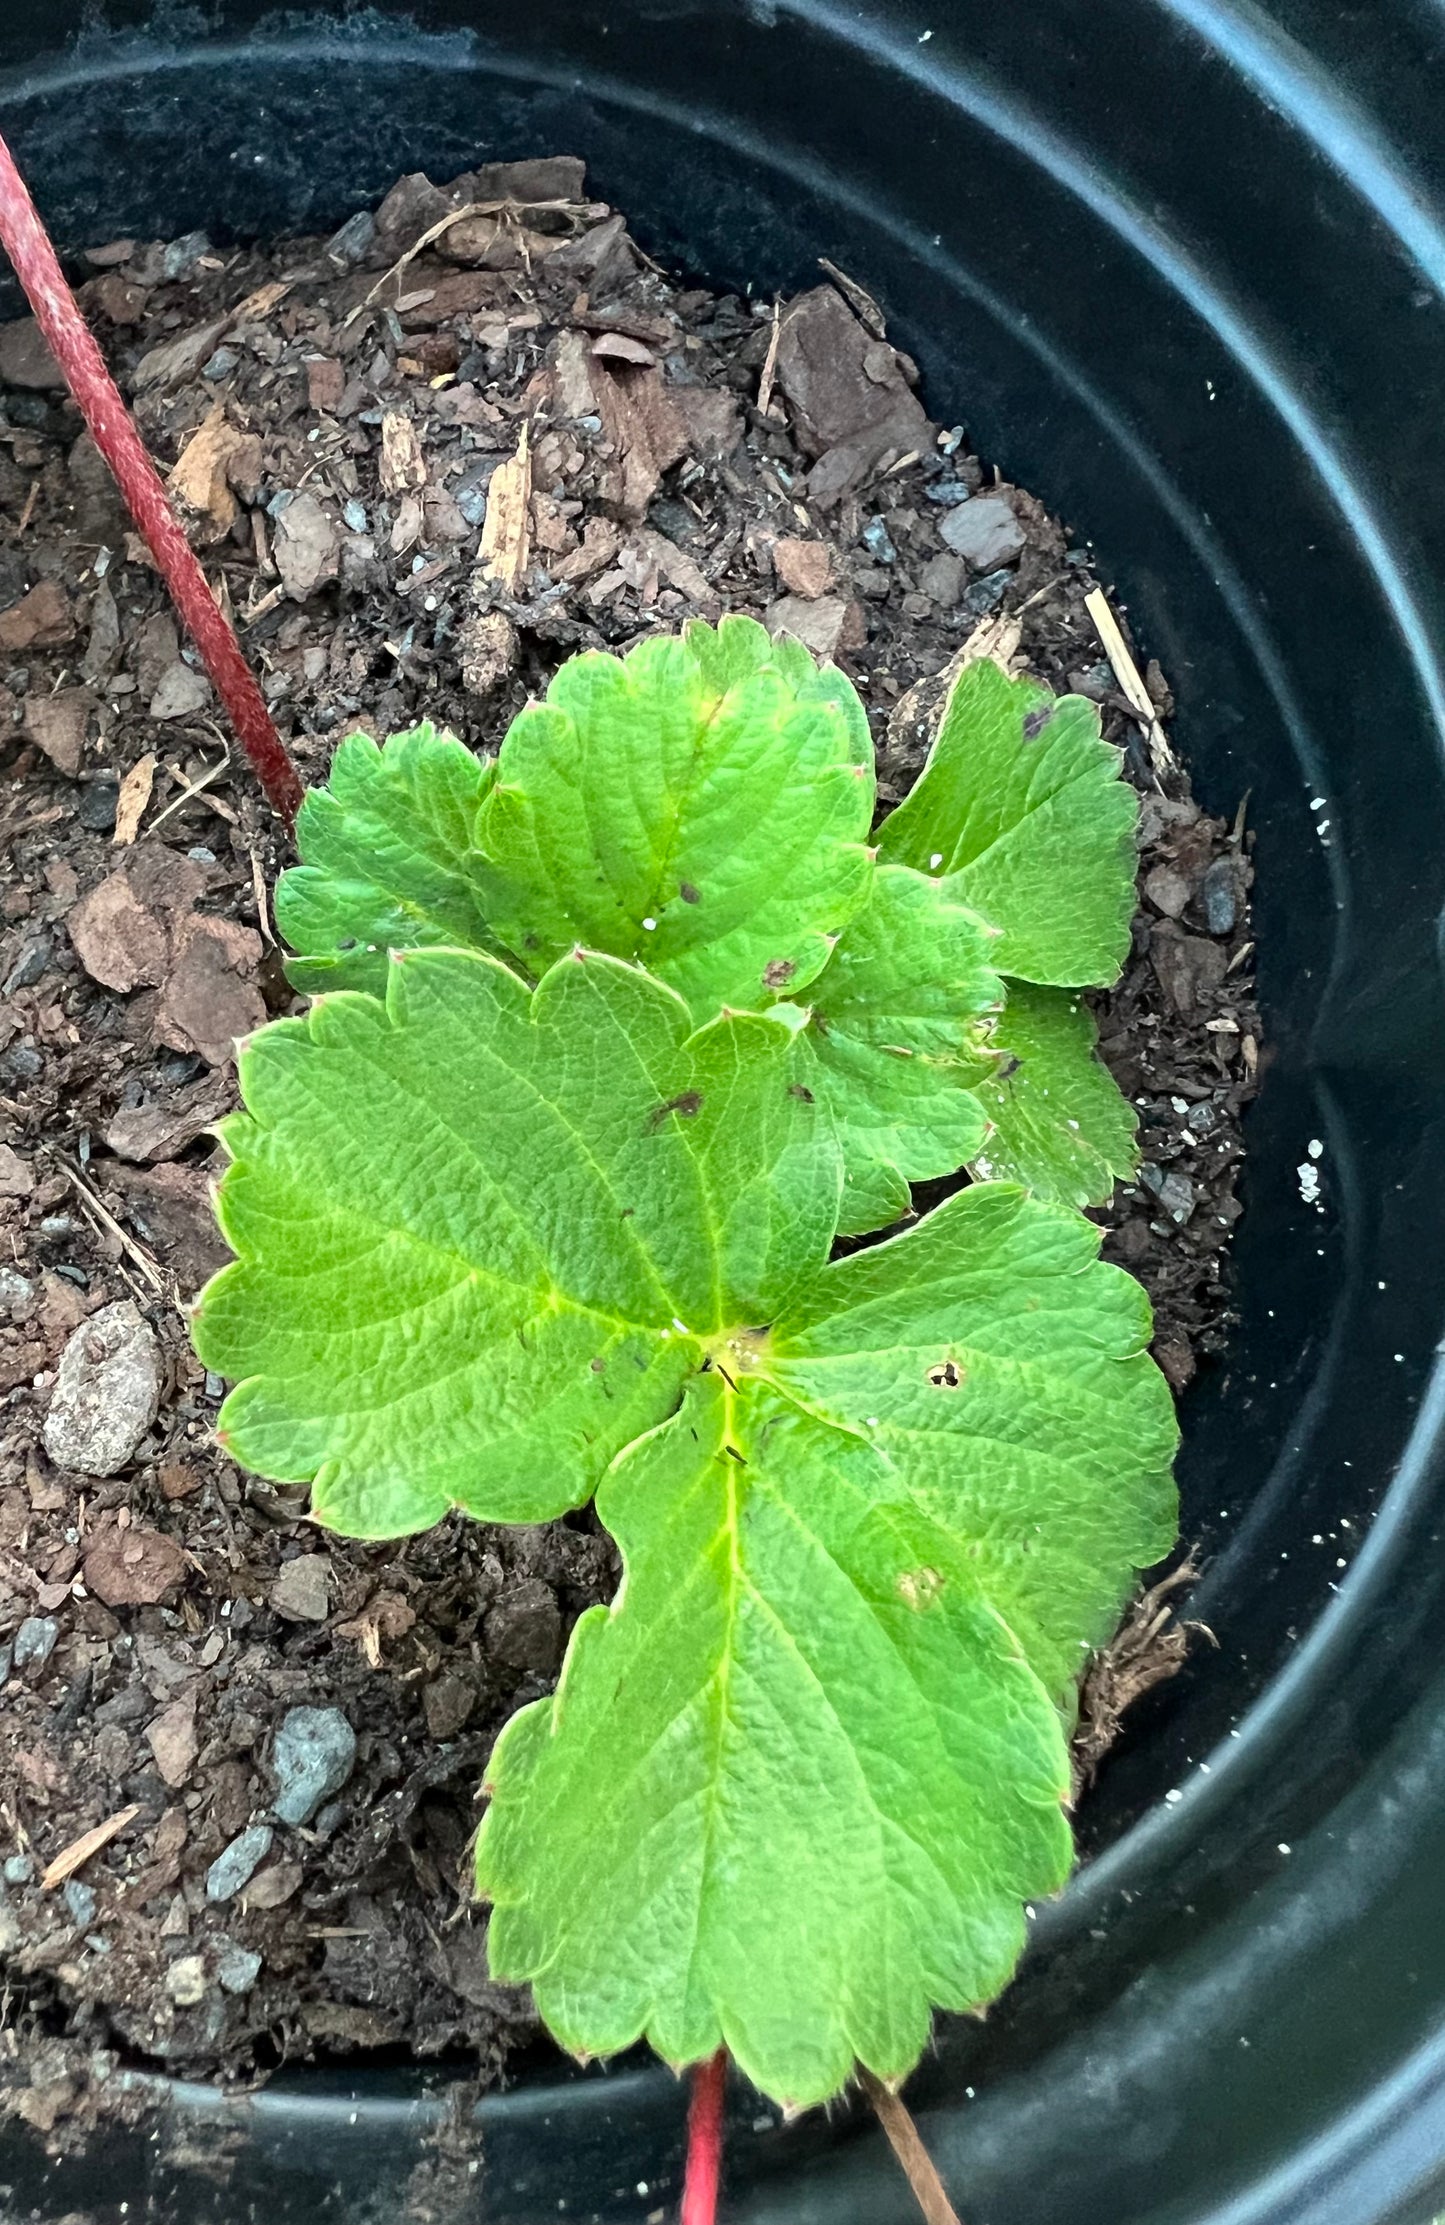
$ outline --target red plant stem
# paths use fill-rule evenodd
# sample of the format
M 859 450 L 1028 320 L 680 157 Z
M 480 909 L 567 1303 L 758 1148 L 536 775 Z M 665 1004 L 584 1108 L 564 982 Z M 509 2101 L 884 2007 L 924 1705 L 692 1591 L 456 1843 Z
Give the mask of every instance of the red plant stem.
M 280 738 L 235 633 L 217 605 L 187 539 L 170 507 L 166 492 L 61 269 L 55 250 L 5 141 L 0 136 L 0 240 L 16 271 L 42 332 L 93 437 L 157 563 L 182 618 L 197 645 L 238 738 L 270 803 L 289 829 L 305 792 L 300 774 Z
M 688 2118 L 688 2140 L 680 2225 L 715 2225 L 721 2170 L 727 2051 L 721 2047 L 711 2058 L 694 2066 Z

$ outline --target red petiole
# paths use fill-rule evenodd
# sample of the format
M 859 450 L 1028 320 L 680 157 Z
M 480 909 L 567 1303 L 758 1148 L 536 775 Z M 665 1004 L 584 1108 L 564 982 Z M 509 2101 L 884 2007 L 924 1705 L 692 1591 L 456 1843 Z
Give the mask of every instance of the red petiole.
M 242 747 L 268 800 L 289 829 L 305 792 L 301 776 L 280 737 L 232 626 L 217 606 L 199 564 L 170 506 L 166 492 L 64 275 L 50 239 L 5 141 L 0 137 L 0 241 L 13 264 L 43 334 L 92 435 L 160 569 L 179 612 L 196 643 Z

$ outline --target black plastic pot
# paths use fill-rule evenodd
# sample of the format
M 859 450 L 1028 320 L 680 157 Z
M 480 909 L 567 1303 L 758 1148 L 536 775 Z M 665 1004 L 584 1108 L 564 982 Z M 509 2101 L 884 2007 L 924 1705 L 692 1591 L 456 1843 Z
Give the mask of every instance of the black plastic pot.
M 202 19 L 126 0 L 78 38 L 82 0 L 9 0 L 0 29 L 0 119 L 63 238 L 330 225 L 412 166 L 446 177 L 480 157 L 575 150 L 655 254 L 714 281 L 797 288 L 826 253 L 875 291 L 924 369 L 930 406 L 1086 531 L 1179 696 L 1178 740 L 1215 809 L 1251 796 L 1267 1049 L 1238 1254 L 1244 1315 L 1231 1363 L 1186 1401 L 1185 1526 L 1209 1560 L 1195 1604 L 1220 1641 L 1146 1708 L 1081 1819 L 1087 1863 L 1060 1904 L 1040 1912 L 1025 1972 L 986 2024 L 947 2024 L 912 2094 L 969 2225 L 1406 2225 L 1445 2206 L 1445 1569 L 1440 1340 L 1445 1302 L 1445 1008 L 1438 923 L 1445 873 L 1444 692 L 1436 649 L 1445 635 L 1445 19 L 1429 0 L 1059 0 L 706 0 L 430 0 L 410 15 L 306 13 L 221 0 Z M 58 2164 L 13 2132 L 0 2145 L 0 2213 L 9 2218 L 394 2221 L 444 2101 L 437 2078 L 397 2070 L 298 2074 L 243 2102 L 177 2089 L 166 2130 L 107 2131 Z M 666 2072 L 641 2060 L 586 2078 L 549 2070 L 482 2104 L 483 2165 L 460 2215 L 486 2220 L 641 2219 L 676 2193 L 683 2097 Z M 885 2225 L 914 2213 L 875 2128 L 847 2113 L 790 2127 L 744 2093 L 733 2108 L 729 2216 L 756 2225 Z M 1326 1210 L 1305 1204 L 1296 1175 L 1317 1139 Z

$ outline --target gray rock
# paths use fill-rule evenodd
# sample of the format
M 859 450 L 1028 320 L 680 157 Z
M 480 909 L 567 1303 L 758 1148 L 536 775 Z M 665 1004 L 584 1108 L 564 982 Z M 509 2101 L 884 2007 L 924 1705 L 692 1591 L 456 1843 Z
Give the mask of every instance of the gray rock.
M 13 1268 L 0 1267 L 0 1306 L 15 1309 L 28 1309 L 33 1306 L 36 1296 L 36 1285 Z
M 330 1563 L 323 1554 L 304 1554 L 282 1564 L 267 1594 L 268 1603 L 274 1611 L 289 1620 L 321 1622 L 328 1616 L 330 1599 Z
M 211 252 L 211 243 L 205 232 L 197 230 L 180 237 L 164 245 L 161 257 L 161 276 L 164 281 L 172 282 L 184 276 L 193 269 L 199 259 Z
M 162 1379 L 161 1354 L 156 1336 L 132 1300 L 120 1300 L 102 1308 L 73 1332 L 62 1354 L 43 1437 L 46 1452 L 57 1467 L 97 1476 L 113 1475 L 126 1465 L 157 1415 Z
M 201 374 L 207 381 L 218 381 L 227 377 L 235 370 L 240 359 L 238 350 L 224 345 L 215 350 L 203 365 Z
M 1184 1175 L 1175 1169 L 1162 1169 L 1157 1165 L 1147 1162 L 1140 1167 L 1140 1181 L 1156 1198 L 1161 1208 L 1176 1225 L 1181 1226 L 1188 1221 L 1195 1207 L 1196 1195 L 1194 1184 Z
M 962 594 L 966 577 L 965 568 L 960 558 L 950 553 L 933 557 L 922 568 L 919 574 L 919 586 L 922 592 L 943 608 L 952 607 Z
M 148 706 L 150 717 L 163 721 L 191 716 L 205 709 L 212 700 L 211 686 L 206 677 L 178 657 L 163 674 Z
M 3 1877 L 7 1885 L 22 1886 L 31 1881 L 34 1871 L 34 1860 L 29 1854 L 20 1853 L 7 1858 L 3 1866 Z
M 376 234 L 376 222 L 371 210 L 361 210 L 351 217 L 333 234 L 326 247 L 327 258 L 343 270 L 360 264 L 370 250 Z
M 231 1900 L 244 1888 L 271 1850 L 275 1836 L 273 1826 L 255 1823 L 243 1831 L 225 1848 L 208 1869 L 206 1879 L 206 1897 L 216 1905 Z
M 43 1667 L 53 1652 L 59 1636 L 59 1625 L 53 1617 L 27 1617 L 20 1625 L 14 1641 L 13 1666 L 18 1670 Z
M 90 1885 L 77 1878 L 69 1878 L 63 1886 L 63 1898 L 74 1923 L 83 1929 L 94 1922 L 97 1910 L 97 1899 L 95 1891 Z
M 888 530 L 886 521 L 880 514 L 871 518 L 859 537 L 878 563 L 884 565 L 891 565 L 896 562 L 897 552 Z
M 1212 935 L 1223 936 L 1232 932 L 1237 922 L 1238 910 L 1238 878 L 1234 858 L 1226 856 L 1216 859 L 1208 868 L 1203 878 L 1200 893 L 1208 929 Z
M 307 1825 L 321 1807 L 349 1781 L 356 1762 L 356 1738 L 351 1726 L 340 1709 L 300 1706 L 288 1710 L 277 1731 L 270 1763 L 278 1788 L 274 1812 L 288 1825 Z
M 1001 495 L 979 496 L 950 510 L 939 528 L 942 538 L 955 553 L 963 557 L 977 572 L 983 573 L 1010 562 L 1021 554 L 1026 544 L 1026 536 L 1009 502 Z
M 261 1972 L 263 1961 L 262 1954 L 229 1942 L 220 1952 L 217 1962 L 217 1977 L 223 1990 L 234 1995 L 244 1995 L 253 1988 Z
M 87 831 L 105 834 L 111 833 L 115 826 L 120 784 L 111 776 L 104 776 L 82 787 L 76 816 Z
M 204 1958 L 197 1953 L 179 1959 L 166 1971 L 165 1990 L 176 2006 L 187 2007 L 197 2006 L 204 1998 L 208 1988 L 209 1981 Z

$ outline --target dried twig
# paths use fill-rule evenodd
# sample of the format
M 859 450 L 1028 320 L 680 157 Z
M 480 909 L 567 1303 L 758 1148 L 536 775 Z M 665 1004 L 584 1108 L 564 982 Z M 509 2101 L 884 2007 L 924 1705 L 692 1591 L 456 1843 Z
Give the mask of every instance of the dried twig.
M 138 1803 L 118 1811 L 74 1841 L 53 1860 L 42 1875 L 42 1890 L 52 1890 L 73 1875 L 135 1819 L 141 1811 Z
M 514 222 L 523 210 L 576 210 L 581 204 L 565 199 L 520 203 L 511 197 L 492 201 L 467 203 L 448 213 L 425 231 L 376 282 L 362 301 L 346 320 L 347 324 L 375 304 L 388 283 L 399 278 L 418 255 L 461 222 L 472 217 L 497 215 Z
M 1102 589 L 1095 588 L 1085 597 L 1085 604 L 1119 685 L 1145 731 L 1151 762 L 1156 774 L 1178 769 L 1151 697 L 1126 644 L 1114 613 Z
M 125 1255 L 131 1259 L 157 1295 L 166 1296 L 167 1283 L 154 1257 L 132 1237 L 109 1211 L 89 1184 L 62 1158 L 56 1153 L 55 1160 L 61 1172 L 76 1191 L 84 1205 L 121 1246 Z
M 935 2166 L 920 2137 L 912 2117 L 900 2096 L 865 2068 L 860 2068 L 859 2078 L 912 2189 L 926 2225 L 961 2225 Z
M 874 298 L 856 281 L 826 257 L 818 257 L 819 264 L 842 293 L 860 320 L 875 338 L 881 340 L 886 339 L 886 325 L 882 310 Z
M 760 414 L 766 417 L 770 412 L 780 339 L 781 323 L 781 304 L 775 300 L 773 310 L 770 338 L 760 377 L 757 406 Z
M 229 767 L 230 759 L 228 751 L 216 765 L 206 770 L 197 780 L 186 784 L 178 795 L 157 815 L 150 830 L 152 834 L 168 818 L 186 803 L 209 787 Z

